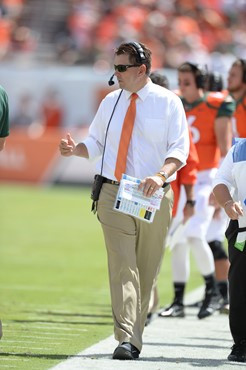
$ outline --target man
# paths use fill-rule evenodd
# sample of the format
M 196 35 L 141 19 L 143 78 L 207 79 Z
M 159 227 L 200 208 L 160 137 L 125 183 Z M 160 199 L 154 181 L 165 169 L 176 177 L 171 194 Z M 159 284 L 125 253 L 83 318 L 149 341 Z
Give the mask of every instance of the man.
M 236 102 L 236 108 L 234 113 L 232 122 L 233 136 L 236 137 L 246 138 L 246 60 L 242 59 L 238 59 L 233 63 L 229 72 L 228 79 L 228 90 Z
M 1 152 L 4 148 L 6 138 L 9 134 L 9 114 L 8 97 L 6 92 L 3 87 L 0 86 L 0 150 Z M 0 340 L 2 336 L 2 323 L 0 319 Z
M 219 203 L 224 209 L 231 221 L 226 232 L 226 236 L 228 240 L 230 266 L 229 273 L 229 301 L 230 305 L 229 318 L 230 328 L 234 343 L 232 350 L 228 358 L 229 361 L 240 362 L 246 362 L 246 319 L 245 315 L 246 309 L 246 212 L 245 189 L 246 167 L 246 139 L 240 139 L 230 150 L 224 160 L 218 172 L 214 181 L 214 193 Z M 231 190 L 236 190 L 232 199 Z
M 196 203 L 194 216 L 190 218 L 189 222 L 184 232 L 184 238 L 174 246 L 172 256 L 172 264 L 173 278 L 175 294 L 173 302 L 167 309 L 162 310 L 159 316 L 166 317 L 184 317 L 184 311 L 183 300 L 185 287 L 189 274 L 189 257 L 188 253 L 190 247 L 193 253 L 199 269 L 205 281 L 205 295 L 201 306 L 198 313 L 198 318 L 201 319 L 211 315 L 214 311 L 212 301 L 215 291 L 215 282 L 214 273 L 215 269 L 213 256 L 206 240 L 206 235 L 208 227 L 213 215 L 214 209 L 209 203 L 209 199 L 212 188 L 212 182 L 219 164 L 220 156 L 225 156 L 230 146 L 231 141 L 230 130 L 230 118 L 233 112 L 233 103 L 230 97 L 225 100 L 224 95 L 217 93 L 211 93 L 205 94 L 204 89 L 206 81 L 206 71 L 196 65 L 186 62 L 180 66 L 178 70 L 179 86 L 189 126 L 191 130 L 194 142 L 196 147 L 199 160 L 197 182 L 195 185 L 195 197 Z
M 137 359 L 142 348 L 142 336 L 147 315 L 150 296 L 152 287 L 158 272 L 163 253 L 163 247 L 170 221 L 172 204 L 172 192 L 169 182 L 175 179 L 175 172 L 186 163 L 189 145 L 188 130 L 184 111 L 180 99 L 171 92 L 151 82 L 149 75 L 151 67 L 151 51 L 142 44 L 133 42 L 121 44 L 115 52 L 114 63 L 115 73 L 121 90 L 112 91 L 102 102 L 89 130 L 89 135 L 83 143 L 75 144 L 69 133 L 66 139 L 62 139 L 60 145 L 61 154 L 67 156 L 75 155 L 91 159 L 102 154 L 99 164 L 103 178 L 103 182 L 97 206 L 97 214 L 103 230 L 108 257 L 110 287 L 115 337 L 119 344 L 113 354 L 113 359 L 132 360 Z M 118 212 L 113 209 L 122 173 L 141 179 L 140 189 L 145 196 L 150 196 L 163 186 L 165 195 L 162 200 L 160 209 L 155 215 L 153 223 L 147 223 L 125 214 Z M 134 120 L 134 127 L 127 131 L 126 127 Z M 126 135 L 128 131 L 132 132 L 131 139 Z
M 176 228 L 177 226 L 175 218 L 177 211 L 181 188 L 184 187 L 186 198 L 186 203 L 182 206 L 183 216 L 183 223 L 185 224 L 188 220 L 194 213 L 194 185 L 196 181 L 197 177 L 197 173 L 198 159 L 197 152 L 194 144 L 192 138 L 190 131 L 189 130 L 190 145 L 189 149 L 189 153 L 186 165 L 180 169 L 177 173 L 176 179 L 172 181 L 171 186 L 174 193 L 174 200 L 172 212 L 172 225 L 169 232 Z M 156 281 L 152 290 L 148 313 L 146 324 L 146 326 L 149 324 L 154 314 L 157 310 L 159 302 L 159 297 L 157 287 L 157 281 Z M 157 72 L 153 72 L 149 75 L 152 82 L 169 89 L 169 82 L 166 76 L 161 74 Z
M 6 91 L 0 85 L 0 151 L 2 151 L 4 149 L 6 138 L 9 134 L 9 114 L 8 97 Z
M 217 283 L 219 292 L 222 297 L 220 308 L 221 312 L 225 313 L 229 313 L 228 296 L 228 286 L 227 279 L 229 268 L 229 263 L 228 258 L 223 247 L 224 234 L 225 228 L 226 230 L 227 219 L 225 219 L 225 212 L 218 207 L 216 208 L 215 214 L 216 216 L 213 220 L 208 231 L 208 241 L 213 253 L 215 260 L 215 267 Z M 234 137 L 246 137 L 246 61 L 242 59 L 238 59 L 231 66 L 228 76 L 228 91 L 223 91 L 224 94 L 230 93 L 236 103 L 236 107 L 233 114 L 232 121 L 232 133 Z

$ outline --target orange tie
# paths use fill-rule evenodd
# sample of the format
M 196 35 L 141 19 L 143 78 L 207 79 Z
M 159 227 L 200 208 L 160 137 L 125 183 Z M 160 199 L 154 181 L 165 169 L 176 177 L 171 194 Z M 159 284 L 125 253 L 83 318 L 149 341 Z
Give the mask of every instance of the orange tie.
M 129 145 L 133 129 L 136 113 L 136 100 L 139 96 L 135 93 L 134 92 L 131 96 L 131 101 L 126 114 L 123 124 L 120 141 L 118 151 L 115 170 L 115 176 L 118 181 L 122 180 L 121 179 L 122 174 L 125 173 L 127 157 Z

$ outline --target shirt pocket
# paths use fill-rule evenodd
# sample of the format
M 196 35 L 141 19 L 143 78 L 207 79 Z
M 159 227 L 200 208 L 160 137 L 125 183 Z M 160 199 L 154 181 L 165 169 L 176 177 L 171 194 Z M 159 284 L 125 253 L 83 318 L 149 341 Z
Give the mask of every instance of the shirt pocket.
M 159 142 L 163 141 L 165 133 L 165 124 L 164 119 L 158 119 L 146 118 L 143 122 L 143 134 L 145 138 L 149 141 L 155 142 Z

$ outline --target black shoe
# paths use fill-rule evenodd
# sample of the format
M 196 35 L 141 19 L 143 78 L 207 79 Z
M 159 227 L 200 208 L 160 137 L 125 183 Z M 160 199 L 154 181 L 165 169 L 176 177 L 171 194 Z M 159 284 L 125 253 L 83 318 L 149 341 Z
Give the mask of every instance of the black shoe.
M 113 354 L 113 359 L 124 360 L 133 360 L 138 358 L 140 353 L 140 352 L 135 346 L 128 342 L 124 342 L 118 346 L 115 350 Z
M 232 350 L 228 357 L 229 362 L 230 361 L 239 362 L 246 362 L 246 339 L 243 340 L 242 340 L 237 344 L 235 344 L 232 346 Z
M 170 307 L 165 308 L 158 313 L 158 316 L 163 317 L 178 317 L 182 318 L 185 317 L 184 307 L 183 304 L 172 303 Z
M 197 315 L 199 319 L 202 319 L 212 315 L 216 310 L 217 308 L 217 306 L 213 304 L 213 297 L 210 293 L 209 295 L 206 295 L 204 301 L 203 299 L 202 305 Z
M 149 312 L 147 315 L 147 317 L 145 323 L 145 327 L 149 325 L 151 322 L 153 318 L 153 313 Z

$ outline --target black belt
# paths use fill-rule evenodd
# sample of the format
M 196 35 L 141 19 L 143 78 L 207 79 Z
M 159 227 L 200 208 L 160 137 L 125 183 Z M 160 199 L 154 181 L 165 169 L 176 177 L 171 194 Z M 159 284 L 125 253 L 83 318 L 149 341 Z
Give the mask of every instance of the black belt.
M 118 185 L 121 183 L 118 181 L 112 180 L 105 177 L 103 177 L 103 182 L 106 183 L 112 184 L 114 185 Z M 162 187 L 163 188 L 167 187 L 169 184 L 169 182 L 165 182 Z

